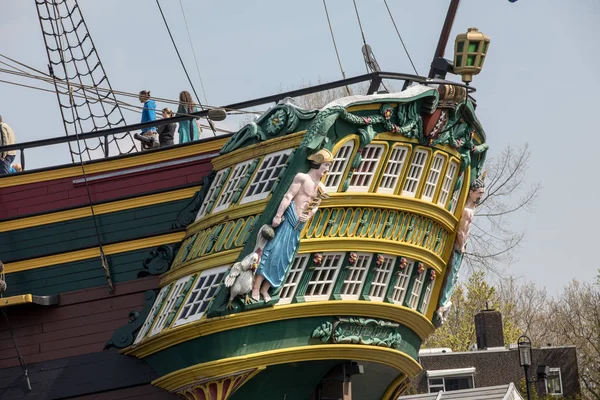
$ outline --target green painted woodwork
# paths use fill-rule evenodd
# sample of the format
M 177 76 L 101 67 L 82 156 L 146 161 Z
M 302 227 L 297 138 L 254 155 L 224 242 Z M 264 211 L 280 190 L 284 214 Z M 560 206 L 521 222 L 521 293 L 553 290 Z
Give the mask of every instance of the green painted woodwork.
M 97 246 L 98 242 L 93 222 L 90 216 L 73 220 L 5 232 L 0 232 L 0 252 L 4 263 L 73 251 Z M 97 215 L 96 218 L 102 243 L 113 243 L 166 233 L 172 230 L 172 223 L 182 208 L 188 203 L 190 199 L 184 199 L 105 214 Z
M 425 296 L 426 290 L 429 286 L 433 284 L 432 280 L 431 279 L 433 269 L 428 269 L 424 272 L 426 275 L 425 280 L 422 288 L 417 307 L 417 311 L 423 314 L 427 314 L 427 310 L 421 310 Z
M 412 290 L 416 277 L 418 274 L 418 270 L 417 266 L 419 262 L 418 260 L 414 260 L 414 265 L 412 269 L 410 279 L 409 277 L 409 282 L 407 286 L 406 293 L 402 305 L 406 307 L 410 307 L 409 306 L 408 304 L 410 299 Z
M 388 321 L 369 318 L 359 318 L 352 317 L 348 318 L 338 318 L 335 322 L 328 321 L 315 328 L 311 336 L 312 338 L 319 339 L 324 343 L 345 344 L 358 344 L 391 348 L 399 350 L 403 347 L 402 336 L 398 330 L 399 324 Z
M 197 191 L 191 201 L 187 205 L 187 206 L 180 211 L 172 226 L 174 229 L 183 228 L 194 222 L 199 209 L 202 203 L 216 174 L 213 170 L 212 172 L 203 178 L 202 186 L 199 191 Z
M 157 290 L 148 290 L 144 292 L 144 299 L 145 301 L 144 306 L 141 312 L 134 310 L 129 313 L 129 317 L 128 324 L 115 330 L 110 340 L 106 344 L 104 348 L 105 349 L 112 347 L 120 348 L 124 348 L 134 343 L 136 333 L 140 329 L 147 317 L 151 309 L 156 298 Z
M 231 205 L 237 204 L 237 203 L 240 198 L 242 193 L 248 184 L 261 159 L 262 158 L 256 158 L 249 165 L 245 175 L 240 181 L 232 197 Z
M 365 279 L 359 299 L 362 300 L 370 301 L 369 293 L 372 285 L 373 279 L 375 274 L 375 270 L 378 266 L 377 265 L 377 254 L 373 254 L 370 262 L 369 269 L 365 277 Z
M 173 320 L 179 311 L 196 278 L 197 278 L 197 274 L 194 274 L 187 280 L 181 292 L 176 299 L 175 303 L 166 320 L 165 326 L 170 326 Z
M 99 258 L 93 258 L 24 271 L 7 274 L 6 279 L 8 287 L 5 297 L 26 293 L 32 293 L 38 295 L 51 295 L 66 292 L 102 286 L 106 286 L 106 279 Z M 133 251 L 110 255 L 106 256 L 111 269 L 112 278 L 114 283 L 121 283 L 137 279 L 139 271 L 152 248 L 146 248 Z
M 390 279 L 384 298 L 384 302 L 390 303 L 394 304 L 393 296 L 394 288 L 398 281 L 400 272 L 401 272 L 400 265 L 402 257 L 396 257 L 396 258 Z
M 351 252 L 347 252 L 344 257 L 343 261 L 341 265 L 341 269 L 339 273 L 333 288 L 332 295 L 332 299 L 337 300 L 342 300 L 341 293 L 343 286 L 345 280 L 349 273 L 349 272 L 353 265 L 349 261 Z M 305 286 L 302 293 L 305 293 L 306 288 Z M 307 283 L 308 286 L 308 280 Z
M 161 245 L 151 252 L 150 253 L 149 257 L 145 259 L 143 265 L 143 269 L 137 274 L 141 277 L 149 275 L 159 275 L 167 271 L 172 263 L 175 252 L 174 246 L 168 245 Z
M 161 376 L 186 367 L 215 360 L 247 355 L 255 353 L 292 347 L 317 345 L 323 343 L 318 339 L 311 338 L 314 328 L 326 322 L 333 322 L 337 319 L 333 317 L 322 316 L 282 320 L 235 329 L 195 338 L 152 354 L 144 358 Z M 396 331 L 401 334 L 403 340 L 398 349 L 416 360 L 418 356 L 418 351 L 421 341 L 417 334 L 405 326 L 399 326 Z M 353 316 L 341 316 L 345 319 Z
M 309 399 L 313 391 L 330 370 L 339 364 L 343 363 L 346 360 L 323 360 L 321 361 L 315 361 L 276 365 L 267 368 L 248 381 L 231 396 L 229 400 L 247 400 L 251 399 L 270 400 L 305 400 Z

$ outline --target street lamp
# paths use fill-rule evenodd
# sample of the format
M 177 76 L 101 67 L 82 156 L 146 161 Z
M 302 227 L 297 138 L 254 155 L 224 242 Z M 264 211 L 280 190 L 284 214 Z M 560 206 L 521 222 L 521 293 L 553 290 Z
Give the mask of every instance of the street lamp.
M 532 360 L 532 356 L 531 341 L 527 336 L 523 335 L 518 338 L 518 345 L 520 365 L 524 368 L 525 376 L 525 380 L 528 400 L 531 400 L 530 393 L 530 385 L 528 373 L 528 370 L 531 365 Z

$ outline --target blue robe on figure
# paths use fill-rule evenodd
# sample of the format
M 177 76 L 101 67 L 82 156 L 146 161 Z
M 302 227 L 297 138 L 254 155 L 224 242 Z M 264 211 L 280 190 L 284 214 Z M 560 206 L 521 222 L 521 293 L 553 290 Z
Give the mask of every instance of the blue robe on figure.
M 290 265 L 295 255 L 304 223 L 298 225 L 298 218 L 296 215 L 294 205 L 292 201 L 284 213 L 284 217 L 282 222 L 275 230 L 275 237 L 264 247 L 257 273 L 263 276 L 270 283 L 273 288 L 278 288 L 281 284 Z

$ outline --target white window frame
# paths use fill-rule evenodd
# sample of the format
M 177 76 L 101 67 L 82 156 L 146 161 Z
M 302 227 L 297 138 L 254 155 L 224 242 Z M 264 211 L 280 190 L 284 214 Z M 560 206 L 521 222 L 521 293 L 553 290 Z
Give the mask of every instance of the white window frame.
M 379 164 L 385 153 L 386 145 L 375 143 L 366 146 L 362 152 L 362 159 L 360 165 L 354 170 L 347 192 L 368 192 L 375 177 Z
M 429 151 L 421 149 L 416 149 L 413 153 L 411 164 L 406 175 L 402 192 L 402 196 L 411 197 L 415 197 L 419 187 L 420 181 L 422 177 L 425 166 L 429 157 Z
M 387 290 L 394 268 L 396 257 L 393 256 L 383 255 L 384 260 L 381 266 L 376 266 L 374 269 L 373 280 L 372 280 L 368 295 L 371 301 L 383 301 L 385 297 Z
M 417 309 L 425 278 L 427 274 L 426 268 L 421 274 L 417 273 L 416 274 L 409 298 L 408 305 L 411 309 L 415 310 Z M 418 268 L 416 264 L 415 263 L 415 268 Z
M 278 304 L 288 304 L 292 302 L 294 296 L 306 267 L 310 258 L 310 254 L 304 254 L 296 256 L 291 266 L 286 280 L 282 287 L 280 294 L 280 299 Z
M 246 175 L 250 164 L 255 160 L 249 160 L 244 162 L 239 163 L 234 167 L 229 175 L 227 180 L 224 184 L 223 188 L 213 207 L 212 214 L 228 208 L 232 202 L 235 192 L 244 188 L 240 188 L 240 183 Z
M 407 265 L 404 269 L 399 271 L 399 275 L 394 286 L 392 294 L 392 299 L 396 304 L 403 305 L 406 297 L 408 287 L 410 283 L 410 279 L 413 271 L 414 261 L 407 259 Z
M 215 200 L 223 188 L 223 185 L 219 185 L 220 181 L 222 180 L 224 175 L 229 169 L 228 167 L 227 169 L 221 170 L 216 174 L 211 186 L 207 192 L 206 196 L 203 203 L 200 208 L 195 221 L 197 221 L 207 214 L 211 203 L 216 204 Z M 216 189 L 219 188 L 219 190 Z
M 464 185 L 464 180 L 462 184 L 457 190 L 456 190 L 452 193 L 451 204 L 451 208 L 450 210 L 453 215 L 456 211 L 458 202 L 459 202 L 461 191 L 462 193 L 462 188 Z M 460 177 L 461 176 L 457 177 L 460 178 Z
M 170 293 L 166 300 L 162 309 L 157 317 L 155 322 L 148 336 L 152 337 L 157 334 L 161 331 L 167 327 L 168 316 L 174 308 L 176 303 L 177 297 L 180 295 L 191 276 L 188 275 L 177 280 L 174 284 Z
M 343 181 L 347 167 L 353 153 L 355 142 L 354 140 L 349 140 L 340 147 L 334 156 L 334 159 L 328 173 L 326 174 L 324 184 L 326 192 L 336 192 Z
M 445 174 L 437 204 L 443 207 L 447 206 L 446 205 L 452 189 L 452 185 L 455 179 L 456 174 L 458 170 L 458 162 L 452 159 L 450 161 Z
M 560 389 L 560 393 L 550 393 L 548 390 L 548 380 L 547 378 L 545 382 L 546 392 L 548 394 L 558 396 L 563 395 L 562 372 L 561 374 L 561 368 L 549 368 L 549 373 L 558 372 L 558 377 Z
M 282 169 L 288 161 L 292 149 L 287 149 L 266 155 L 263 159 L 246 191 L 244 197 L 241 201 L 240 204 L 261 200 L 266 198 L 269 194 Z M 255 193 L 249 194 L 254 188 L 259 186 L 262 182 L 263 185 L 261 189 Z M 275 158 L 277 163 L 275 165 L 271 165 L 271 163 Z
M 337 252 L 333 253 L 324 253 L 322 261 L 320 265 L 313 267 L 311 277 L 304 293 L 304 299 L 307 301 L 318 301 L 329 300 L 335 285 L 338 275 L 343 263 L 345 253 L 341 252 Z
M 445 391 L 445 379 L 457 378 L 470 377 L 474 388 L 476 388 L 475 381 L 476 367 L 469 367 L 467 368 L 463 368 L 440 370 L 435 370 L 427 371 L 427 377 L 428 393 L 436 393 L 431 391 L 431 387 L 438 388 L 441 386 L 442 390 L 440 391 Z M 442 379 L 442 384 L 430 385 L 430 379 Z
M 397 185 L 400 180 L 403 168 L 410 151 L 409 147 L 398 145 L 393 147 L 386 166 L 381 178 L 377 192 L 384 194 L 394 194 L 396 190 Z
M 140 329 L 134 342 L 134 345 L 140 342 L 147 335 L 155 320 L 154 315 L 159 307 L 160 307 L 164 304 L 165 298 L 168 295 L 172 285 L 167 285 L 160 290 L 150 311 L 144 323 Z
M 436 279 L 435 277 L 433 280 L 428 283 L 425 289 L 425 292 L 423 300 L 421 305 L 419 308 L 419 312 L 425 315 L 427 312 L 431 298 Z M 423 272 L 423 274 L 427 274 L 429 272 L 425 271 L 427 272 Z
M 370 253 L 357 253 L 357 258 L 354 264 L 346 267 L 348 271 L 341 288 L 340 295 L 341 299 L 346 300 L 358 300 L 362 292 L 362 289 L 364 285 L 365 279 L 368 273 L 373 255 Z
M 422 199 L 432 202 L 435 195 L 442 171 L 446 161 L 446 157 L 443 154 L 437 153 L 434 158 L 429 169 L 428 175 L 423 192 Z
M 190 291 L 185 302 L 180 308 L 175 319 L 173 326 L 174 327 L 189 323 L 200 319 L 205 313 L 209 303 L 223 279 L 230 266 L 225 265 L 202 271 L 196 279 L 190 289 Z M 182 314 L 197 305 L 198 308 L 195 311 L 191 312 L 182 318 Z M 203 303 L 207 303 L 204 311 L 199 311 Z M 207 295 L 213 288 L 213 293 L 208 298 Z M 206 283 L 210 278 L 213 277 L 208 286 Z M 203 284 L 201 287 L 197 287 L 201 280 Z M 220 279 L 218 275 L 222 275 Z

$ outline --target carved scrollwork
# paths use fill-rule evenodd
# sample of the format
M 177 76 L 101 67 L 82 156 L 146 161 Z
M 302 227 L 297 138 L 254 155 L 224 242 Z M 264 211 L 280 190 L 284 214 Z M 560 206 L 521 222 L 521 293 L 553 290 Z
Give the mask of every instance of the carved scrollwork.
M 134 342 L 136 333 L 140 329 L 148 315 L 156 298 L 157 291 L 153 290 L 148 290 L 144 292 L 144 307 L 140 313 L 136 310 L 130 311 L 129 316 L 128 324 L 121 327 L 115 330 L 110 340 L 106 344 L 104 348 L 106 349 L 111 347 L 122 348 L 129 346 Z
M 176 253 L 172 245 L 161 245 L 151 252 L 149 257 L 145 259 L 143 263 L 144 269 L 138 273 L 138 277 L 142 277 L 150 275 L 159 275 L 167 271 L 170 267 Z

